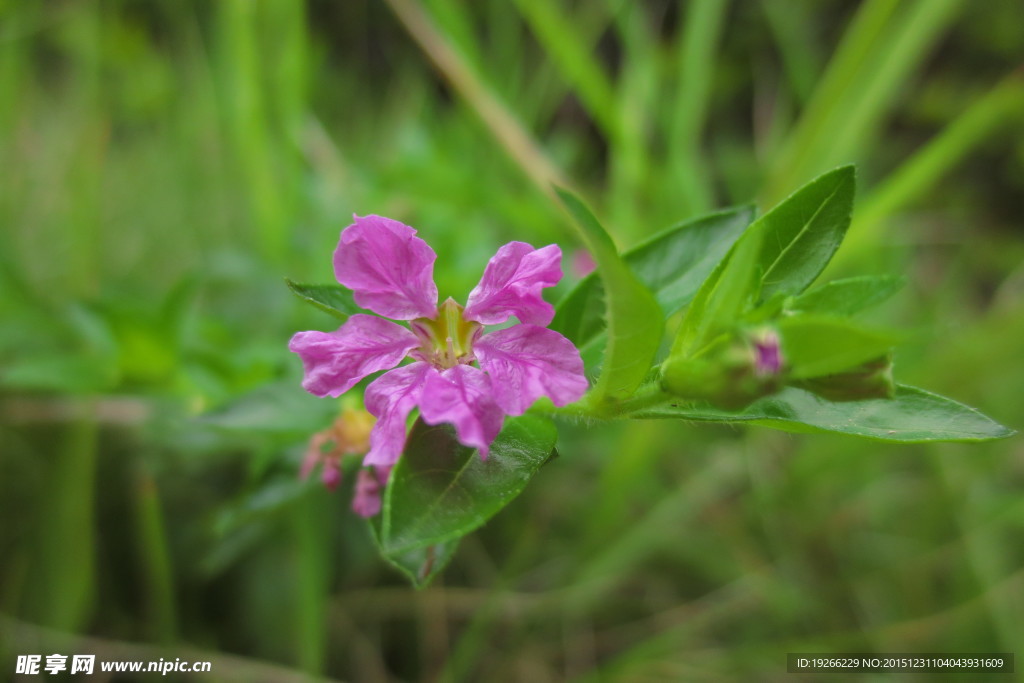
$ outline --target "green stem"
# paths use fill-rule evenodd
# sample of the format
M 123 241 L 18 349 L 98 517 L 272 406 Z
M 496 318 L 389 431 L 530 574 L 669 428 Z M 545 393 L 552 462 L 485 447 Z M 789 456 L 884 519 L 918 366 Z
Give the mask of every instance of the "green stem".
M 558 417 L 574 417 L 605 420 L 617 419 L 626 413 L 633 412 L 662 402 L 671 398 L 657 383 L 651 383 L 641 387 L 635 394 L 624 399 L 596 398 L 592 390 L 579 401 L 565 406 L 555 406 L 548 398 L 542 398 L 536 402 L 529 412 Z
M 296 583 L 294 587 L 294 602 L 292 643 L 295 663 L 308 674 L 319 675 L 323 673 L 327 652 L 326 604 L 328 589 L 328 562 L 326 547 L 323 540 L 327 535 L 324 520 L 328 519 L 323 497 L 305 495 L 296 502 L 291 511 L 292 534 L 294 539 L 293 558 Z
M 67 427 L 61 447 L 53 463 L 48 486 L 49 502 L 43 506 L 33 578 L 39 605 L 37 620 L 45 625 L 68 631 L 76 631 L 87 623 L 93 607 L 95 584 L 96 551 L 95 534 L 95 483 L 99 433 L 93 400 L 87 398 L 79 407 L 80 412 Z
M 553 417 L 566 417 L 589 418 L 598 417 L 588 408 L 591 402 L 589 393 L 579 401 L 565 406 L 556 406 L 548 398 L 543 397 L 536 402 L 528 411 L 529 413 Z
M 135 499 L 135 518 L 139 557 L 144 584 L 146 588 L 147 618 L 151 636 L 155 641 L 165 645 L 173 642 L 177 631 L 176 623 L 176 605 L 172 562 L 170 557 L 164 520 L 157 483 L 145 463 L 141 461 L 136 474 Z
M 630 397 L 621 401 L 616 402 L 614 407 L 618 414 L 633 412 L 658 404 L 670 398 L 670 395 L 663 391 L 658 383 L 652 383 L 643 387 L 636 393 Z

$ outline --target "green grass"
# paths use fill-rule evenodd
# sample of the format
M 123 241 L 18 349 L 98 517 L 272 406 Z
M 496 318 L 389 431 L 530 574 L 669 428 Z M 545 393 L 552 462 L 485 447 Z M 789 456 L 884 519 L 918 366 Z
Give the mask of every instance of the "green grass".
M 926 330 L 896 357 L 899 377 L 965 401 L 1017 429 L 1023 323 L 1020 221 L 1022 92 L 1015 3 L 994 1 L 981 10 L 953 0 L 798 3 L 785 15 L 771 2 L 663 3 L 415 0 L 306 4 L 275 0 L 194 3 L 113 1 L 0 4 L 0 530 L 0 666 L 16 653 L 61 651 L 48 628 L 87 635 L 103 653 L 130 646 L 155 658 L 205 652 L 225 679 L 252 666 L 356 680 L 720 680 L 781 678 L 788 651 L 1010 651 L 1024 639 L 1020 442 L 900 447 L 830 437 L 672 423 L 562 424 L 559 452 L 515 503 L 465 542 L 440 581 L 416 594 L 378 560 L 363 524 L 347 512 L 348 495 L 294 482 L 306 438 L 329 422 L 337 405 L 305 396 L 286 341 L 298 329 L 328 329 L 332 320 L 292 299 L 282 280 L 331 281 L 330 252 L 353 212 L 389 215 L 416 226 L 437 252 L 440 290 L 465 297 L 496 247 L 511 239 L 580 248 L 549 190 L 553 180 L 580 190 L 622 248 L 703 210 L 758 199 L 767 207 L 824 169 L 857 160 L 864 183 L 840 270 L 906 273 L 910 286 L 879 311 L 879 322 Z

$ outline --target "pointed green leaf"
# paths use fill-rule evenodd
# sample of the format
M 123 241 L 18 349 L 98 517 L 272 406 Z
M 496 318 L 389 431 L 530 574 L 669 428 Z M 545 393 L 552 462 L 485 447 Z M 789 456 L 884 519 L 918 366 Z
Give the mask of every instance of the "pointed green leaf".
M 913 387 L 899 386 L 894 399 L 872 399 L 844 402 L 832 402 L 801 389 L 789 387 L 777 394 L 757 400 L 742 410 L 734 412 L 717 409 L 704 404 L 686 404 L 669 401 L 637 411 L 628 417 L 640 419 L 681 419 L 693 421 L 740 422 L 800 433 L 832 432 L 852 435 L 880 441 L 907 443 L 934 441 L 977 442 L 1009 437 L 1016 433 L 974 409 L 950 399 Z
M 557 436 L 554 425 L 545 418 L 532 415 L 506 419 L 504 428 L 493 443 L 486 461 L 481 459 L 477 450 L 458 444 L 450 425 L 430 426 L 418 419 L 410 432 L 404 453 L 392 473 L 384 498 L 380 542 L 382 550 L 390 559 L 405 557 L 411 551 L 454 541 L 480 526 L 518 495 L 538 469 L 551 457 Z
M 761 251 L 761 233 L 749 229 L 734 246 L 727 257 L 704 283 L 688 309 L 673 345 L 671 356 L 692 355 L 701 349 L 716 336 L 738 320 L 749 300 L 756 296 L 758 267 L 758 256 Z
M 822 316 L 801 315 L 782 319 L 777 324 L 781 339 L 782 353 L 789 376 L 795 379 L 802 379 L 840 373 L 867 361 L 883 356 L 901 341 L 904 335 L 888 330 L 866 328 L 845 319 Z
M 801 188 L 755 222 L 749 230 L 760 230 L 763 234 L 762 252 L 760 256 L 760 263 L 763 269 L 762 284 L 762 297 L 767 298 L 778 292 L 797 295 L 813 282 L 831 259 L 844 237 L 850 222 L 855 189 L 855 170 L 853 166 L 844 166 L 824 174 Z
M 559 197 L 574 219 L 584 243 L 594 258 L 606 295 L 608 339 L 600 376 L 592 392 L 592 400 L 599 401 L 605 397 L 624 398 L 630 395 L 643 380 L 649 371 L 660 344 L 664 325 L 664 314 L 651 291 L 644 286 L 620 257 L 610 237 L 586 206 L 577 198 L 566 190 L 556 188 Z
M 385 552 L 381 543 L 382 533 L 382 514 L 368 519 L 371 535 L 375 544 L 386 561 L 405 575 L 416 589 L 421 589 L 427 586 L 449 563 L 458 547 L 460 539 L 455 539 L 441 543 L 392 553 Z
M 286 278 L 285 281 L 290 290 L 301 299 L 313 305 L 317 308 L 343 321 L 353 314 L 365 312 L 362 308 L 356 305 L 351 291 L 343 286 L 334 284 L 325 284 L 317 285 L 296 283 Z
M 753 219 L 754 209 L 746 206 L 725 210 L 685 222 L 666 230 L 640 245 L 624 253 L 623 259 L 641 282 L 651 290 L 666 316 L 672 315 L 690 302 L 703 282 L 721 261 L 738 237 Z M 582 279 L 557 305 L 555 317 L 550 326 L 581 347 L 593 340 L 604 328 L 604 288 L 596 272 Z
M 456 539 L 442 543 L 392 554 L 386 555 L 386 559 L 409 578 L 415 588 L 419 589 L 424 587 L 445 568 L 452 558 L 459 545 L 460 539 Z
M 853 277 L 833 281 L 823 286 L 804 293 L 790 300 L 786 306 L 787 310 L 811 313 L 819 313 L 840 316 L 848 316 L 885 301 L 905 285 L 906 277 L 891 275 L 874 275 Z

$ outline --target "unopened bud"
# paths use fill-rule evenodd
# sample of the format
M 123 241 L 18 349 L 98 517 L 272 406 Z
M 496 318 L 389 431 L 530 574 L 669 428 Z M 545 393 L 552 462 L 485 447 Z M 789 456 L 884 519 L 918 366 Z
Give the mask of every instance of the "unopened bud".
M 342 480 L 341 462 L 344 456 L 352 454 L 361 456 L 369 450 L 369 436 L 376 419 L 365 410 L 346 407 L 330 427 L 313 435 L 310 439 L 300 471 L 300 477 L 304 479 L 308 477 L 318 464 L 321 465 L 321 481 L 328 490 L 334 491 Z
M 321 474 L 321 481 L 328 490 L 333 491 L 338 487 L 342 479 L 342 474 L 339 463 L 336 459 L 328 459 L 324 461 Z
M 763 329 L 755 332 L 723 339 L 696 358 L 670 358 L 663 367 L 662 386 L 668 392 L 684 398 L 705 400 L 717 407 L 728 410 L 739 410 L 758 398 L 775 393 L 782 388 L 784 363 L 777 333 L 771 329 Z
M 778 333 L 771 329 L 767 329 L 754 334 L 751 338 L 755 354 L 755 372 L 760 376 L 777 376 L 781 372 L 783 363 L 780 348 L 780 342 Z
M 375 516 L 380 512 L 382 505 L 381 497 L 388 480 L 391 471 L 391 467 L 370 467 L 372 468 L 361 469 L 358 473 L 352 505 L 352 510 L 362 517 L 367 518 Z

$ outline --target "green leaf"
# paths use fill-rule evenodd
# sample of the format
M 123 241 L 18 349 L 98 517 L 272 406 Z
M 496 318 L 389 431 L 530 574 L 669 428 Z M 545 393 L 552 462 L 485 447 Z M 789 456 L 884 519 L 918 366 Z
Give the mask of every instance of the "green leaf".
M 493 443 L 486 461 L 481 459 L 475 449 L 461 445 L 448 425 L 429 426 L 418 419 L 409 435 L 404 453 L 392 473 L 384 498 L 380 539 L 381 550 L 391 561 L 408 556 L 411 551 L 454 541 L 480 526 L 518 495 L 536 472 L 552 455 L 557 435 L 554 425 L 547 418 L 531 415 L 506 419 L 504 428 Z
M 664 326 L 664 314 L 651 291 L 644 286 L 620 257 L 610 237 L 586 206 L 570 192 L 560 188 L 555 188 L 560 199 L 574 218 L 583 242 L 594 258 L 605 289 L 608 332 L 608 343 L 605 351 L 601 374 L 592 392 L 591 400 L 598 402 L 606 397 L 623 398 L 630 396 L 641 383 L 649 370 L 659 347 Z
M 417 589 L 425 587 L 438 574 L 445 568 L 452 558 L 459 545 L 459 538 L 450 541 L 394 554 L 386 555 L 386 559 L 395 567 L 406 575 Z
M 392 553 L 385 552 L 381 542 L 382 534 L 382 514 L 368 520 L 372 538 L 385 559 L 408 578 L 415 588 L 420 589 L 426 587 L 449 563 L 458 547 L 460 538 L 438 544 Z
M 754 207 L 746 206 L 718 212 L 676 225 L 623 254 L 623 259 L 641 282 L 651 290 L 666 316 L 670 316 L 691 301 L 703 282 L 725 256 L 734 242 L 753 219 Z M 593 340 L 604 328 L 604 288 L 597 274 L 593 273 L 582 280 L 557 304 L 555 317 L 550 326 L 581 347 Z
M 313 305 L 317 308 L 343 321 L 353 314 L 366 312 L 356 304 L 351 291 L 341 285 L 329 284 L 314 285 L 296 283 L 286 278 L 285 281 L 290 290 L 301 299 Z
M 852 315 L 886 300 L 905 285 L 907 279 L 901 276 L 887 275 L 854 277 L 836 280 L 816 289 L 804 293 L 788 301 L 786 305 L 787 310 L 812 313 L 820 313 L 841 316 Z
M 323 400 L 299 389 L 295 380 L 288 379 L 262 386 L 241 396 L 227 404 L 197 418 L 198 423 L 222 430 L 250 434 L 259 434 L 263 439 L 272 434 L 297 438 L 304 438 L 329 426 L 337 415 L 337 402 Z
M 760 232 L 748 230 L 734 246 L 726 258 L 705 281 L 687 311 L 673 345 L 671 357 L 692 356 L 721 332 L 738 321 L 748 301 L 756 295 L 758 266 L 758 256 L 762 249 Z
M 704 404 L 686 405 L 669 401 L 636 411 L 628 417 L 639 419 L 676 419 L 717 422 L 740 422 L 800 433 L 834 432 L 888 442 L 911 443 L 933 441 L 977 442 L 1010 437 L 1015 431 L 999 424 L 976 410 L 955 401 L 914 387 L 899 386 L 894 399 L 872 399 L 844 402 L 832 402 L 801 389 L 788 387 L 779 393 L 756 401 L 741 411 L 733 412 L 717 409 Z
M 760 263 L 763 269 L 762 284 L 762 296 L 768 298 L 777 292 L 797 295 L 813 282 L 831 259 L 844 237 L 850 222 L 855 190 L 855 170 L 853 166 L 845 166 L 823 174 L 800 189 L 755 222 L 749 229 L 761 231 L 763 235 Z
M 866 328 L 844 319 L 821 316 L 800 315 L 781 319 L 777 324 L 781 339 L 782 354 L 790 377 L 797 379 L 816 377 L 843 372 L 864 362 L 883 356 L 902 340 L 903 335 L 887 330 Z

